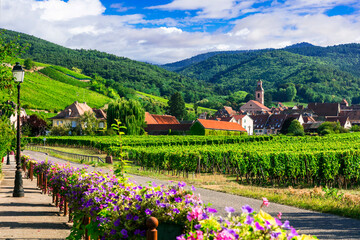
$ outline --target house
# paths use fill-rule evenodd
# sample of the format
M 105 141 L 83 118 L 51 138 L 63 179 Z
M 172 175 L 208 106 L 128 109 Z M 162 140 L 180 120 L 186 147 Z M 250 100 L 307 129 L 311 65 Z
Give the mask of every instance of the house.
M 15 130 L 17 127 L 17 108 L 12 115 L 10 117 L 10 124 L 14 126 Z M 24 121 L 24 119 L 28 118 L 28 116 L 25 110 L 26 109 L 20 108 L 20 127 Z
M 207 135 L 207 134 L 211 135 L 212 133 L 216 134 L 216 132 L 228 131 L 233 132 L 238 132 L 239 134 L 244 133 L 246 133 L 246 130 L 241 126 L 237 123 L 231 122 L 212 120 L 199 119 L 192 125 L 191 130 L 193 134 L 203 135 Z
M 271 115 L 270 115 L 265 125 L 265 133 L 268 134 L 278 134 L 282 128 L 285 121 L 287 119 L 287 115 L 283 114 L 273 114 Z
M 236 111 L 231 108 L 233 107 L 225 106 L 221 109 L 220 109 L 214 114 L 215 118 L 231 117 L 232 116 L 237 114 L 237 112 Z
M 341 111 L 339 116 L 343 116 L 348 118 L 352 126 L 353 125 L 360 125 L 360 110 L 354 110 L 356 109 L 348 111 L 343 111 L 343 110 Z
M 325 121 L 330 122 L 339 122 L 341 126 L 347 129 L 350 129 L 352 126 L 350 121 L 348 117 L 346 116 L 338 116 L 336 117 L 330 116 L 326 117 L 325 116 Z
M 340 110 L 340 104 L 338 103 L 309 103 L 307 108 L 311 110 L 319 117 L 323 119 L 324 118 L 327 116 L 339 116 Z
M 308 122 L 303 124 L 304 131 L 307 132 L 312 133 L 316 133 L 318 129 L 321 125 L 321 124 L 325 122 L 322 121 L 317 121 L 319 122 Z
M 261 114 L 270 112 L 270 109 L 265 106 L 257 101 L 253 100 L 250 100 L 241 107 L 240 106 L 240 110 L 249 114 Z
M 254 126 L 254 122 L 252 118 L 248 115 L 247 114 L 243 114 L 241 115 L 235 115 L 234 114 L 233 119 L 239 124 L 247 131 L 248 135 L 253 135 Z
M 176 118 L 176 117 L 169 115 L 161 115 L 151 114 L 147 112 L 145 112 L 145 123 L 146 121 L 147 125 L 154 124 L 180 124 L 180 123 Z
M 266 124 L 270 116 L 269 114 L 261 114 L 259 115 L 253 115 L 249 116 L 253 119 L 253 129 L 254 135 L 259 135 L 266 134 Z
M 100 129 L 104 129 L 106 126 L 106 113 L 102 110 L 98 109 L 94 109 L 87 105 L 86 102 L 82 103 L 75 101 L 75 102 L 67 107 L 62 111 L 55 116 L 51 118 L 50 118 L 53 122 L 53 126 L 70 126 L 74 128 L 78 126 L 80 118 L 85 112 L 89 112 L 94 114 L 94 115 L 97 119 L 99 121 L 98 126 Z

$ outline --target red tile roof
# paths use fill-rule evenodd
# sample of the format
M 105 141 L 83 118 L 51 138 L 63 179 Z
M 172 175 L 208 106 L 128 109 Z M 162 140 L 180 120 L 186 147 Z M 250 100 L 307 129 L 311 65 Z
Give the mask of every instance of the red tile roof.
M 259 102 L 254 100 L 250 100 L 249 102 L 259 107 L 260 108 L 261 108 L 265 111 L 270 111 L 270 109 L 264 105 Z
M 147 123 L 148 124 L 180 124 L 180 123 L 174 116 L 166 115 L 159 115 L 151 114 L 147 112 L 145 114 L 145 120 Z
M 220 130 L 235 131 L 241 131 L 246 132 L 246 130 L 241 126 L 237 123 L 220 121 L 212 120 L 198 119 L 197 121 L 206 129 Z

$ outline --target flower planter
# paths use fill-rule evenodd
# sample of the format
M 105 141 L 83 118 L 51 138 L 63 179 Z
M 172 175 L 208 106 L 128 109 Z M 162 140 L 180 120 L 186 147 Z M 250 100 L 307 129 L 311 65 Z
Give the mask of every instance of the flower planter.
M 158 235 L 158 239 L 156 240 L 176 240 L 176 237 L 181 235 L 183 232 L 183 230 L 184 226 L 179 224 L 171 223 L 160 223 L 158 227 L 157 226 Z

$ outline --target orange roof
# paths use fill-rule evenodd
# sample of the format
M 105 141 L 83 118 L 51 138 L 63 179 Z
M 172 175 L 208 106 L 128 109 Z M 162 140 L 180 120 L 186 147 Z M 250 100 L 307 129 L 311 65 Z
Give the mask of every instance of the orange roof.
M 206 129 L 222 130 L 235 131 L 241 131 L 246 132 L 246 131 L 242 126 L 237 123 L 220 121 L 212 120 L 198 119 L 197 121 Z
M 156 120 L 155 120 L 149 112 L 145 112 L 145 122 L 148 124 L 157 124 Z
M 255 100 L 251 100 L 248 102 L 252 102 L 251 103 L 256 105 L 266 111 L 270 111 L 270 109 L 264 105 L 259 102 Z
M 148 124 L 180 124 L 180 123 L 174 116 L 166 115 L 159 115 L 151 114 L 147 112 L 145 114 L 145 120 L 147 123 Z

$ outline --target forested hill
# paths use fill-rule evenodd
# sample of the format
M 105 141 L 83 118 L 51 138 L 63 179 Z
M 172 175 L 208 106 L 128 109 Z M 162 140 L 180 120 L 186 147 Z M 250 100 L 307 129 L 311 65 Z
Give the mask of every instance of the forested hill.
M 27 43 L 31 45 L 21 58 L 30 58 L 35 61 L 62 66 L 70 69 L 74 67 L 81 69 L 84 74 L 93 77 L 97 74 L 106 80 L 106 85 L 110 86 L 121 93 L 123 91 L 122 87 L 127 87 L 150 94 L 161 96 L 169 96 L 177 91 L 181 92 L 187 97 L 186 102 L 194 102 L 196 98 L 201 99 L 210 96 L 216 95 L 211 87 L 203 81 L 198 81 L 161 68 L 157 66 L 117 56 L 94 50 L 73 50 L 26 34 L 5 30 L 2 35 L 6 39 L 12 40 L 19 36 L 19 43 L 23 45 Z
M 177 72 L 185 76 L 206 81 L 215 85 L 218 93 L 226 95 L 239 90 L 246 91 L 251 94 L 255 88 L 255 82 L 261 78 L 264 82 L 263 86 L 267 95 L 267 99 L 278 101 L 287 101 L 292 100 L 304 102 L 322 101 L 333 102 L 337 102 L 344 98 L 353 103 L 360 103 L 360 94 L 358 90 L 360 86 L 360 44 L 348 44 L 329 47 L 320 47 L 305 43 L 300 43 L 280 50 L 270 49 L 247 51 L 242 51 L 220 52 L 205 59 L 205 55 L 201 55 L 204 60 L 177 70 Z M 286 94 L 286 89 L 296 87 L 296 94 L 292 98 L 292 94 Z M 293 91 L 288 90 L 288 93 Z

